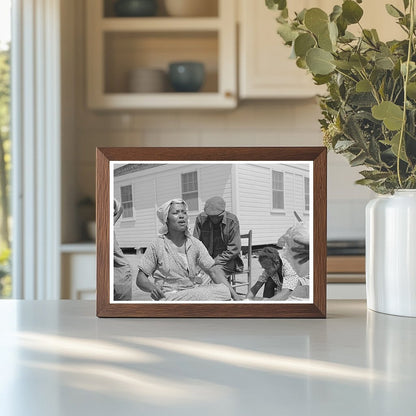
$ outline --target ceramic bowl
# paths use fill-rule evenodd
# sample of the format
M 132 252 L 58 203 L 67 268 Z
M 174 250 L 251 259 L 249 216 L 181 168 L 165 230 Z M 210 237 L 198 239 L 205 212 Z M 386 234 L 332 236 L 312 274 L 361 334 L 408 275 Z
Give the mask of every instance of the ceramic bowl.
M 184 62 L 176 62 L 170 63 L 169 68 L 169 79 L 173 89 L 178 92 L 196 92 L 200 90 L 204 82 L 205 76 L 205 71 L 204 64 L 200 62 L 182 61 Z
M 130 71 L 128 78 L 128 91 L 132 93 L 159 93 L 167 91 L 167 75 L 165 71 L 160 69 L 146 68 L 137 68 Z
M 157 9 L 157 4 L 156 0 L 118 0 L 114 5 L 114 9 L 116 16 L 123 17 L 145 17 L 152 16 L 156 15 Z

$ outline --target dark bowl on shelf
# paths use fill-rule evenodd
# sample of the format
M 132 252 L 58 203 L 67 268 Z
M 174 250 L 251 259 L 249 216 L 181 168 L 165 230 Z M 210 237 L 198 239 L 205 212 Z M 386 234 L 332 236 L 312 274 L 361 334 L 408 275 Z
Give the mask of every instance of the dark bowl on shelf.
M 114 5 L 114 9 L 116 16 L 123 17 L 146 17 L 155 16 L 157 11 L 157 0 L 118 0 Z
M 204 82 L 205 78 L 205 71 L 204 64 L 200 62 L 182 61 L 184 62 L 174 62 L 169 64 L 169 79 L 172 86 L 175 91 L 180 92 L 196 92 L 200 90 Z

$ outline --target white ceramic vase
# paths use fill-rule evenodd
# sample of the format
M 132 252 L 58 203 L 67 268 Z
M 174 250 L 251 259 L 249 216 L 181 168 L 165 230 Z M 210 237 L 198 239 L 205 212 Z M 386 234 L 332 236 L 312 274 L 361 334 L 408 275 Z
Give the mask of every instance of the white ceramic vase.
M 416 317 L 416 190 L 397 190 L 393 196 L 380 196 L 367 204 L 366 211 L 366 278 L 367 304 L 368 308 L 378 312 L 403 316 Z

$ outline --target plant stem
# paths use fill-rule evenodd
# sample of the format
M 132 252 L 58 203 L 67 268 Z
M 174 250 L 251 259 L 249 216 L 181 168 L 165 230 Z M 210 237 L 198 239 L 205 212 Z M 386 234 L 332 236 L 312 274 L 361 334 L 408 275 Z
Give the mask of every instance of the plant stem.
M 397 172 L 399 184 L 400 188 L 403 188 L 400 171 L 400 160 L 401 152 L 403 144 L 406 124 L 407 96 L 407 85 L 409 77 L 409 72 L 410 64 L 412 53 L 413 46 L 414 28 L 414 0 L 410 0 L 409 7 L 410 5 L 410 27 L 409 34 L 408 51 L 406 63 L 406 70 L 404 78 L 404 91 L 403 112 L 402 123 L 401 127 L 397 158 Z

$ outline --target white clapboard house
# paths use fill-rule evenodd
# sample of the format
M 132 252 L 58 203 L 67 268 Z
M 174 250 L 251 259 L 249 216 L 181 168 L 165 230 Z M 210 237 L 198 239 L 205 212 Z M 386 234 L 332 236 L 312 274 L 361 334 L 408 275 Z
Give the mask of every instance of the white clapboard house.
M 253 246 L 259 246 L 276 243 L 278 239 L 288 228 L 296 223 L 295 210 L 307 227 L 309 223 L 310 193 L 309 181 L 310 172 L 308 163 L 278 163 L 268 164 L 260 163 L 221 163 L 130 164 L 119 166 L 114 169 L 114 197 L 120 201 L 124 208 L 123 216 L 115 225 L 116 238 L 123 249 L 142 250 L 155 238 L 161 225 L 156 216 L 156 208 L 171 198 L 182 198 L 188 202 L 190 229 L 193 233 L 195 218 L 203 209 L 205 201 L 212 196 L 222 196 L 226 202 L 226 209 L 239 217 L 241 234 L 253 230 Z

